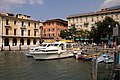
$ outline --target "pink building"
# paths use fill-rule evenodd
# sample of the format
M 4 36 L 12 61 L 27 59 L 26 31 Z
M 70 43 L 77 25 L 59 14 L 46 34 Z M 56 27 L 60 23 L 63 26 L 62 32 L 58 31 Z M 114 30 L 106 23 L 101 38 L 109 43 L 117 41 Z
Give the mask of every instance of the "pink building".
M 60 35 L 60 31 L 63 30 L 67 30 L 68 28 L 68 22 L 64 20 L 60 19 L 51 19 L 53 20 L 48 20 L 44 22 L 43 23 L 42 35 L 42 39 L 51 39 L 60 40 L 61 39 Z

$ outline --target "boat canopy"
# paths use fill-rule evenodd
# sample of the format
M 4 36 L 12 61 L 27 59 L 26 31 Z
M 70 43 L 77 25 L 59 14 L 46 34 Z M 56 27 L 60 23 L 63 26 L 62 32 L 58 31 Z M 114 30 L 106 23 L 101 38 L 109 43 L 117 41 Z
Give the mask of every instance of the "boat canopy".
M 65 42 L 72 43 L 74 41 L 70 40 L 60 40 L 60 42 Z

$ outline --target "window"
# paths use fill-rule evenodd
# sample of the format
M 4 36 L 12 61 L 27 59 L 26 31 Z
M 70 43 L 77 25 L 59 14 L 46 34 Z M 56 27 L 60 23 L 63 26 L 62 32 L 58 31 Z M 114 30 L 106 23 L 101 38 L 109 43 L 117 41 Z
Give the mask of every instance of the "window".
M 46 34 L 43 35 L 46 36 Z
M 22 28 L 24 26 L 24 22 L 22 20 Z
M 34 23 L 34 28 L 36 28 L 36 23 Z
M 54 23 L 51 24 L 54 25 Z
M 53 38 L 55 36 L 53 33 Z
M 52 31 L 55 31 L 54 27 L 53 29 L 52 27 Z
M 36 39 L 34 39 L 33 42 L 33 44 L 36 44 Z
M 44 29 L 44 33 L 46 33 L 46 29 Z
M 14 29 L 14 35 L 16 35 L 16 29 Z
M 24 36 L 24 30 L 21 30 L 21 36 Z
M 99 21 L 99 17 L 97 17 L 97 23 Z
M 118 15 L 116 15 L 116 20 L 118 20 Z
M 101 16 L 102 19 L 105 17 Z
M 91 21 L 93 22 L 94 20 L 92 16 L 91 20 L 92 19 Z
M 80 19 L 80 23 L 82 23 L 82 19 Z
M 113 18 L 113 15 L 110 16 Z
M 27 39 L 27 45 L 30 45 L 30 39 Z
M 22 38 L 21 37 L 20 42 L 23 46 L 24 44 L 24 39 Z
M 78 22 L 78 17 L 76 20 L 77 24 Z
M 17 21 L 15 19 L 14 21 L 14 25 L 16 25 Z
M 48 32 L 50 32 L 50 29 L 48 29 Z
M 30 36 L 30 30 L 28 30 L 28 36 Z
M 30 26 L 30 22 L 28 22 L 28 26 Z
M 36 36 L 36 31 L 34 31 L 34 36 Z
M 50 37 L 50 34 L 47 35 Z
M 9 31 L 10 30 L 6 28 L 6 35 L 8 35 Z
M 86 22 L 88 22 L 88 18 L 86 18 Z
M 6 19 L 6 25 L 9 25 L 9 21 L 10 20 Z

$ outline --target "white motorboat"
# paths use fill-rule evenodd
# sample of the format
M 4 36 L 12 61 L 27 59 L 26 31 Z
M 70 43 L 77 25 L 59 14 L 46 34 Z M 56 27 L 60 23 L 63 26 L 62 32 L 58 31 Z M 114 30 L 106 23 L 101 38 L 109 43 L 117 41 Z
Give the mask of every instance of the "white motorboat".
M 40 49 L 43 49 L 52 45 L 54 43 L 48 43 L 47 42 L 43 43 L 41 44 L 43 45 L 35 47 L 30 49 L 27 53 L 25 53 L 26 56 L 31 57 L 32 57 L 31 53 L 35 53 L 33 52 L 36 51 Z
M 113 63 L 114 61 L 114 57 L 109 57 L 109 58 L 104 60 L 105 63 Z
M 97 62 L 101 62 L 110 63 L 114 62 L 114 57 L 112 56 L 110 56 L 106 54 L 103 54 L 97 58 Z
M 47 60 L 52 59 L 58 59 L 63 58 L 70 57 L 74 56 L 73 52 L 70 50 L 71 46 L 72 47 L 70 43 L 62 42 L 55 42 L 53 46 L 45 47 L 47 48 L 35 50 L 32 54 L 33 58 L 35 59 L 44 60 L 49 59 Z M 68 48 L 69 48 L 69 49 L 68 49 Z
M 100 63 L 98 62 L 102 62 L 106 59 L 108 59 L 108 55 L 107 54 L 103 54 L 97 58 L 97 62 Z

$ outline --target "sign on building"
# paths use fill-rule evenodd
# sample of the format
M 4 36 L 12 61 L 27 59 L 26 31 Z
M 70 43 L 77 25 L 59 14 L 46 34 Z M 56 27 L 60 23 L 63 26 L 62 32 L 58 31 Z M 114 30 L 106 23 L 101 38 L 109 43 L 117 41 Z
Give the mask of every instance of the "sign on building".
M 119 36 L 119 26 L 115 26 L 117 27 L 113 27 L 113 36 Z

